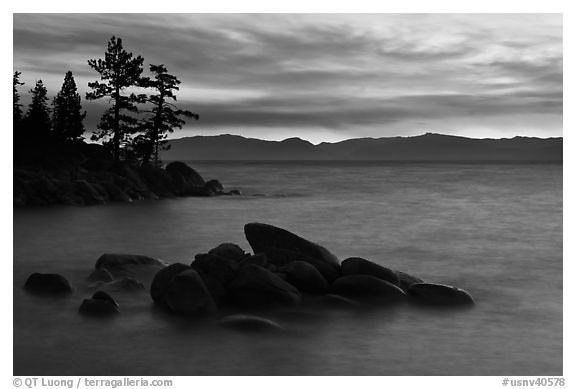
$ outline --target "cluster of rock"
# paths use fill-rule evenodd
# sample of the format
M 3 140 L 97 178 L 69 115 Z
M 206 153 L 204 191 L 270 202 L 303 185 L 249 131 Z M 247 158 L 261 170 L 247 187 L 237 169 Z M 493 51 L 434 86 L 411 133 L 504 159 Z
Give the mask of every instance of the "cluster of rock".
M 173 162 L 162 168 L 150 165 L 140 166 L 124 162 L 116 164 L 107 149 L 100 145 L 81 143 L 72 147 L 64 147 L 60 150 L 52 150 L 46 155 L 40 155 L 36 152 L 30 157 L 14 161 L 14 206 L 61 204 L 70 205 L 94 205 L 112 202 L 127 202 L 143 199 L 157 199 L 161 197 L 194 196 L 208 196 L 232 194 L 241 194 L 237 191 L 226 191 L 221 183 L 217 180 L 206 181 L 193 169 L 181 162 Z
M 241 314 L 246 309 L 297 305 L 313 299 L 327 305 L 357 306 L 364 304 L 386 305 L 391 303 L 406 302 L 434 305 L 465 306 L 475 304 L 468 292 L 452 286 L 430 283 L 404 272 L 390 269 L 363 258 L 348 258 L 341 262 L 327 249 L 281 228 L 261 223 L 248 223 L 244 228 L 246 237 L 254 253 L 247 253 L 234 243 L 223 243 L 206 253 L 197 254 L 191 264 L 178 263 L 168 264 L 158 259 L 137 255 L 105 254 L 98 259 L 94 271 L 89 278 L 95 288 L 100 289 L 89 299 L 85 299 L 80 308 L 80 313 L 102 315 L 117 314 L 120 307 L 107 292 L 142 290 L 145 286 L 131 276 L 137 275 L 143 277 L 146 268 L 151 279 L 150 294 L 154 303 L 170 312 L 188 316 L 210 315 L 231 311 L 236 313 L 221 320 L 221 325 L 244 329 L 275 328 L 280 326 L 264 318 Z M 44 292 L 71 292 L 72 288 L 62 276 L 54 274 L 32 274 L 25 285 L 28 290 Z

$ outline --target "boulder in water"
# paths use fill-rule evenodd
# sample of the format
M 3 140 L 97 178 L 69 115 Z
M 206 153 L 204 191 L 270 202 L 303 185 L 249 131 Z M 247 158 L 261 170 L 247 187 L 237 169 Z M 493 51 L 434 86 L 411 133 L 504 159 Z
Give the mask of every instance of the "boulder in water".
M 248 254 L 245 253 L 243 249 L 236 244 L 232 243 L 223 243 L 207 252 L 210 254 L 216 255 L 236 262 L 240 262 L 245 259 Z
M 301 291 L 316 294 L 321 294 L 326 293 L 329 287 L 329 284 L 319 271 L 310 263 L 302 261 L 293 261 L 279 269 L 279 272 L 285 273 L 285 279 Z
M 158 271 L 155 276 L 151 284 L 150 291 L 151 296 L 155 303 L 163 303 L 165 294 L 174 277 L 179 274 L 189 269 L 189 266 L 181 263 L 175 263 L 164 268 Z
M 465 290 L 452 286 L 439 284 L 425 283 L 418 283 L 412 285 L 408 290 L 408 294 L 419 302 L 427 304 L 436 305 L 458 306 L 465 305 L 473 305 L 475 302 L 471 295 Z
M 296 288 L 282 279 L 277 275 L 262 267 L 255 265 L 248 265 L 241 268 L 234 279 L 228 286 L 232 299 L 238 303 L 244 305 L 255 306 L 277 304 L 296 304 L 300 302 L 301 298 L 300 294 Z
M 287 249 L 277 248 L 271 248 L 266 253 L 269 264 L 272 264 L 278 267 L 281 267 L 295 261 L 304 261 L 314 266 L 328 282 L 332 282 L 341 275 L 340 272 L 340 267 L 326 262 L 323 260 L 316 258 L 310 257 L 304 254 Z
M 103 269 L 97 269 L 92 272 L 88 277 L 88 280 L 94 282 L 110 282 L 114 280 L 114 278 L 110 272 L 106 269 L 101 268 Z
M 225 327 L 237 330 L 244 331 L 260 331 L 281 330 L 282 328 L 278 323 L 272 320 L 258 316 L 253 315 L 241 314 L 235 314 L 224 317 L 220 320 L 220 324 Z
M 174 312 L 186 315 L 208 314 L 216 312 L 216 305 L 211 295 L 198 272 L 193 269 L 189 269 L 176 275 L 172 280 L 166 292 L 164 297 L 167 307 Z
M 221 282 L 222 284 L 226 284 L 232 280 L 235 276 L 238 265 L 236 261 L 212 254 L 199 254 L 195 256 L 195 260 L 191 265 L 192 268 L 199 269 Z
M 67 279 L 60 274 L 56 274 L 32 273 L 28 278 L 24 286 L 27 290 L 40 293 L 68 293 L 72 292 L 72 288 Z
M 80 314 L 95 316 L 109 316 L 117 314 L 120 312 L 118 306 L 105 299 L 95 298 L 90 299 L 84 299 L 79 309 Z
M 407 292 L 410 287 L 415 284 L 424 282 L 423 280 L 417 277 L 407 273 L 400 271 L 395 271 L 399 281 L 399 284 L 400 288 Z
M 373 276 L 360 274 L 361 275 L 350 275 L 339 278 L 332 284 L 330 289 L 331 293 L 342 295 L 348 297 L 389 301 L 399 300 L 406 297 L 405 292 L 397 286 L 389 282 Z
M 104 300 L 119 308 L 119 304 L 115 301 L 113 297 L 107 293 L 103 291 L 98 291 L 93 294 L 92 299 L 100 300 Z
M 148 265 L 162 267 L 168 266 L 165 262 L 159 259 L 154 258 L 142 255 L 122 254 L 111 253 L 109 254 L 103 254 L 97 261 L 95 267 L 97 269 L 102 269 L 115 270 L 116 268 L 120 268 L 127 265 Z
M 373 276 L 389 282 L 395 285 L 399 285 L 399 280 L 397 274 L 392 270 L 365 259 L 356 257 L 352 257 L 344 260 L 341 264 L 341 270 L 343 276 L 363 274 Z

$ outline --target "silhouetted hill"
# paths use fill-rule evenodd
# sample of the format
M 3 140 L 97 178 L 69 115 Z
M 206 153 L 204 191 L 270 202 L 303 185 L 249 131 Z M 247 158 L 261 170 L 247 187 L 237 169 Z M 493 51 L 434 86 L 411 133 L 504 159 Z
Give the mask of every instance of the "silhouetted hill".
M 411 137 L 361 138 L 334 143 L 323 143 L 316 145 L 298 138 L 292 138 L 281 141 L 268 141 L 233 135 L 203 136 L 189 137 L 170 141 L 171 149 L 163 152 L 162 158 L 167 161 L 176 160 L 376 160 L 399 161 L 563 161 L 562 138 L 550 138 L 516 137 L 508 139 L 477 139 L 455 136 L 428 133 L 424 135 Z

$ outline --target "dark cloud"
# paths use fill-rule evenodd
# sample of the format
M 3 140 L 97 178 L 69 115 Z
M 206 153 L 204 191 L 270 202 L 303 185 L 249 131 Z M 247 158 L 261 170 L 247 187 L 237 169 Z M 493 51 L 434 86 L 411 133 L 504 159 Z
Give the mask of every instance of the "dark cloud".
M 102 57 L 111 34 L 122 37 L 126 48 L 145 57 L 147 63 L 163 63 L 183 81 L 179 101 L 184 107 L 200 114 L 202 119 L 196 124 L 216 133 L 221 125 L 233 132 L 235 128 L 302 128 L 301 136 L 306 137 L 305 128 L 319 127 L 341 133 L 349 129 L 347 136 L 362 136 L 382 124 L 404 132 L 409 123 L 461 123 L 463 127 L 474 128 L 474 122 L 495 122 L 478 118 L 501 118 L 500 122 L 522 128 L 521 116 L 525 114 L 528 124 L 539 122 L 543 134 L 560 134 L 559 120 L 534 120 L 535 115 L 547 118 L 562 115 L 562 21 L 559 15 L 482 15 L 267 15 L 77 14 L 15 14 L 14 19 L 14 69 L 22 71 L 28 85 L 38 78 L 44 78 L 52 91 L 60 86 L 65 70 L 73 70 L 82 94 L 87 91 L 86 83 L 97 76 L 87 65 L 87 59 Z M 106 102 L 84 102 L 88 110 L 87 127 L 93 129 Z

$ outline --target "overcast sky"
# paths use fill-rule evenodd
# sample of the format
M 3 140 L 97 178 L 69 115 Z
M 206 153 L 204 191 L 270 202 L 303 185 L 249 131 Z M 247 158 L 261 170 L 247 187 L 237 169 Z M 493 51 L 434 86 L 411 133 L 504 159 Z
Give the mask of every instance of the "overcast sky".
M 88 58 L 102 58 L 111 35 L 122 37 L 125 49 L 143 57 L 146 65 L 162 63 L 183 82 L 178 97 L 180 106 L 199 114 L 200 121 L 190 121 L 184 130 L 176 132 L 173 137 L 229 133 L 266 139 L 280 139 L 297 136 L 315 143 L 361 137 L 405 136 L 433 132 L 474 137 L 562 136 L 562 16 L 552 14 L 425 14 L 99 14 L 16 14 L 14 18 L 14 69 L 23 72 L 21 94 L 25 96 L 37 79 L 43 79 L 51 96 L 60 88 L 65 71 L 72 70 L 88 113 L 86 128 L 94 129 L 106 101 L 88 102 L 84 100 L 88 82 L 99 78 L 87 64 Z

